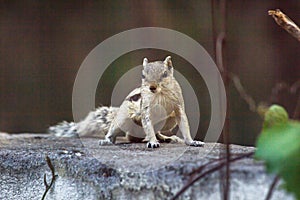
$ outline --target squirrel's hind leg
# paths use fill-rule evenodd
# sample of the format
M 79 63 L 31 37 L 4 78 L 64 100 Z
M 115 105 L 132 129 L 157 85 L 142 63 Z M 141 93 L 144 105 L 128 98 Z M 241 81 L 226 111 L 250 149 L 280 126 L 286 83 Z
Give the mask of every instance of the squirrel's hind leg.
M 99 141 L 99 145 L 111 145 L 115 143 L 116 139 L 116 137 L 122 133 L 122 132 L 118 126 L 114 123 L 112 123 L 107 134 L 106 133 L 105 139 Z
M 184 143 L 184 140 L 175 135 L 169 136 L 167 136 L 163 135 L 159 130 L 156 135 L 157 139 L 161 142 L 174 143 Z

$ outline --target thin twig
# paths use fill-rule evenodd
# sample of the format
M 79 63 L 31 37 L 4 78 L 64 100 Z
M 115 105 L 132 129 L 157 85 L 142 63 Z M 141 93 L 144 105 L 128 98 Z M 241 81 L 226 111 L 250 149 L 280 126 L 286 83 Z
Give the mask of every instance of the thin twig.
M 298 99 L 297 100 L 295 109 L 293 115 L 293 119 L 298 119 L 300 116 L 300 94 L 298 94 L 297 95 L 297 93 L 300 88 L 300 80 L 297 81 L 292 85 L 290 89 L 291 93 L 296 95 L 296 96 L 298 95 Z
M 299 95 L 296 105 L 293 116 L 293 119 L 298 119 L 300 116 L 300 95 Z
M 273 192 L 273 191 L 275 188 L 275 187 L 280 179 L 281 178 L 277 175 L 274 179 L 270 187 L 266 197 L 265 200 L 270 200 L 272 196 Z
M 300 80 L 298 80 L 291 86 L 290 90 L 292 94 L 296 94 L 298 90 L 299 88 L 300 90 Z
M 296 104 L 292 118 L 294 119 L 298 119 L 300 116 L 300 94 L 298 94 L 298 90 L 300 89 L 300 79 L 293 84 L 291 86 L 285 82 L 280 82 L 275 85 L 272 89 L 271 96 L 271 101 L 279 101 L 279 95 L 284 91 L 288 92 L 288 93 L 296 96 L 297 100 Z
M 212 165 L 225 160 L 228 158 L 226 157 L 220 157 L 220 158 L 210 161 L 203 165 L 193 170 L 192 172 L 188 173 L 187 174 L 187 175 L 192 176 L 201 172 L 207 167 L 210 165 Z M 250 156 L 247 154 L 241 153 L 239 154 L 235 154 L 235 158 L 241 157 L 241 158 Z M 252 154 L 251 152 L 250 154 Z
M 227 161 L 224 161 L 222 162 L 218 165 L 206 171 L 206 172 L 199 175 L 195 178 L 188 182 L 172 199 L 171 197 L 171 200 L 175 200 L 176 199 L 190 187 L 197 181 L 202 178 L 203 178 L 207 175 L 216 171 L 219 170 L 225 166 L 226 162 Z
M 286 15 L 278 9 L 274 10 L 270 10 L 269 9 L 268 14 L 272 16 L 277 24 L 284 29 L 290 34 L 294 37 L 299 41 L 300 41 L 300 30 L 298 26 Z
M 248 105 L 249 106 L 249 110 L 253 112 L 257 112 L 256 104 L 253 98 L 248 94 L 247 93 L 242 85 L 240 80 L 238 76 L 232 73 L 229 73 L 229 77 L 233 83 L 233 84 L 235 87 L 235 88 L 239 94 L 241 98 L 245 100 L 245 101 Z
M 225 32 L 221 32 L 217 37 L 216 42 L 216 63 L 218 67 L 222 74 L 223 73 L 224 75 L 225 71 L 223 63 L 223 45 L 225 38 L 226 35 Z
M 217 0 L 211 0 L 211 10 L 212 26 L 212 32 L 213 44 L 216 44 L 217 33 L 216 28 L 216 20 L 215 11 L 216 3 L 215 1 Z M 213 45 L 214 49 L 214 60 L 216 60 L 216 45 Z
M 226 23 L 227 15 L 226 4 L 226 0 L 222 0 L 218 3 L 220 3 L 221 27 L 221 29 L 216 42 L 216 59 L 217 65 L 222 73 L 222 75 L 224 82 L 226 91 L 229 91 L 229 79 L 228 73 L 229 71 L 226 64 L 225 63 L 224 57 L 226 56 L 225 47 L 226 33 Z M 224 127 L 223 132 L 223 141 L 226 145 L 226 158 L 225 167 L 226 165 L 225 172 L 225 179 L 223 183 L 223 198 L 224 200 L 228 200 L 230 197 L 230 156 L 231 158 L 229 142 L 230 144 L 230 133 L 229 126 L 230 128 L 229 109 L 229 92 L 227 94 L 227 107 L 226 118 Z
M 284 82 L 278 82 L 280 83 L 276 83 L 276 85 L 272 88 L 271 93 L 271 101 L 278 101 L 279 99 L 279 95 L 282 91 L 287 90 L 285 91 L 289 91 L 289 87 L 290 88 L 288 84 Z
M 42 200 L 44 200 L 46 196 L 46 195 L 52 186 L 55 180 L 57 175 L 55 175 L 55 169 L 51 162 L 50 158 L 47 155 L 45 156 L 47 164 L 51 171 L 52 177 L 50 184 L 48 184 L 46 178 L 46 174 L 44 174 L 44 184 L 46 188 L 44 193 L 42 197 Z
M 176 199 L 181 195 L 190 187 L 197 181 L 212 173 L 221 169 L 226 165 L 227 161 L 225 159 L 227 158 L 224 158 L 224 161 L 220 162 L 219 164 L 204 172 L 188 182 L 181 190 L 176 193 L 174 197 L 171 198 L 171 200 L 175 200 Z M 249 157 L 254 155 L 254 152 L 250 152 L 250 153 L 243 154 L 241 155 L 230 159 L 229 162 L 232 162 L 237 161 L 244 158 Z M 203 166 L 199 167 L 200 168 Z
M 216 63 L 220 72 L 221 72 L 225 87 L 226 91 L 228 91 L 229 80 L 228 73 L 228 72 L 224 65 L 224 58 L 223 60 L 224 52 L 224 44 L 226 36 L 226 0 L 222 0 L 220 3 L 220 13 L 221 17 L 218 18 L 222 20 L 221 22 L 221 26 L 220 28 L 221 32 L 217 35 L 216 26 L 217 26 L 215 14 L 217 13 L 215 11 L 217 6 L 215 5 L 217 4 L 216 0 L 212 0 L 211 2 L 212 20 L 212 26 L 214 46 L 215 56 Z M 229 170 L 229 164 L 228 160 L 230 159 L 229 138 L 229 103 L 227 103 L 227 110 L 225 118 L 225 122 L 224 127 L 222 132 L 223 136 L 223 141 L 226 145 L 226 153 L 227 157 L 224 159 L 227 159 L 226 170 L 225 189 L 223 195 L 223 199 L 225 200 L 228 198 L 229 190 L 229 179 L 230 175 Z M 197 169 L 198 173 L 199 172 L 203 170 L 204 166 L 203 166 Z
M 221 157 L 223 158 L 219 158 L 212 161 L 210 161 L 194 170 L 187 175 L 191 175 L 190 176 L 197 174 L 201 172 L 208 166 L 214 164 L 218 162 L 223 161 L 227 158 L 225 157 Z

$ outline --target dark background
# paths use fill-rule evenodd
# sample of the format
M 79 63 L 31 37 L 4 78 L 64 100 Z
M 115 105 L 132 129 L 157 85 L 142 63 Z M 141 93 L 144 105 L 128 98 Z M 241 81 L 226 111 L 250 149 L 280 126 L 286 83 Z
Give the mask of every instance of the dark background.
M 183 33 L 198 41 L 214 58 L 214 50 L 211 1 L 195 1 L 72 1 L 1 1 L 0 8 L 0 130 L 13 133 L 26 132 L 45 132 L 48 126 L 63 120 L 72 121 L 72 90 L 76 74 L 82 62 L 92 49 L 104 40 L 118 33 L 132 28 L 153 26 L 169 28 Z M 228 1 L 227 10 L 227 20 L 226 63 L 230 71 L 238 75 L 249 94 L 258 102 L 280 102 L 286 106 L 291 114 L 295 108 L 296 98 L 289 94 L 282 94 L 279 99 L 271 98 L 271 92 L 276 83 L 283 81 L 290 85 L 300 78 L 300 44 L 286 32 L 277 26 L 271 17 L 266 14 L 269 9 L 279 8 L 300 24 L 300 1 L 263 0 L 241 1 Z M 151 60 L 157 60 L 164 59 L 166 55 L 171 54 L 175 68 L 185 75 L 194 88 L 200 101 L 201 119 L 198 137 L 202 138 L 209 124 L 210 102 L 206 87 L 200 77 L 193 76 L 194 72 L 192 67 L 184 67 L 187 62 L 181 58 L 168 52 L 153 50 L 140 50 L 123 55 L 112 64 L 105 73 L 105 78 L 101 79 L 97 93 L 96 102 L 103 105 L 110 104 L 110 94 L 114 85 L 120 76 L 131 67 L 141 64 L 142 58 L 147 57 Z M 231 142 L 248 145 L 253 145 L 262 123 L 261 119 L 256 113 L 252 113 L 231 84 L 228 92 L 230 103 Z

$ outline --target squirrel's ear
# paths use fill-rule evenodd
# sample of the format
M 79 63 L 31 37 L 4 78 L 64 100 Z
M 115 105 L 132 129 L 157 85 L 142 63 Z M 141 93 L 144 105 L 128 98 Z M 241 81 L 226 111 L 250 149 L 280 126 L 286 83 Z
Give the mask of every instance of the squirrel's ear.
M 164 64 L 169 68 L 167 69 L 171 69 L 173 66 L 172 65 L 171 56 L 167 56 L 164 61 Z
M 148 59 L 146 58 L 144 58 L 143 61 L 143 67 L 145 67 L 148 63 Z

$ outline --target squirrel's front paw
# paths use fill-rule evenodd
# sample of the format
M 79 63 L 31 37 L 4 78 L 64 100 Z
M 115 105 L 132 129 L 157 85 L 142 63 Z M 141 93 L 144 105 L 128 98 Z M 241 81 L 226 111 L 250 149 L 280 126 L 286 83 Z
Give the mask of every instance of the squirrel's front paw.
M 158 141 L 152 141 L 154 142 L 149 141 L 147 144 L 147 147 L 150 148 L 158 148 L 160 145 Z
M 109 140 L 105 139 L 103 140 L 99 140 L 99 144 L 100 146 L 109 145 L 113 145 L 113 142 Z
M 200 147 L 204 146 L 205 143 L 200 141 L 192 140 L 193 141 L 186 142 L 186 145 L 198 147 Z

